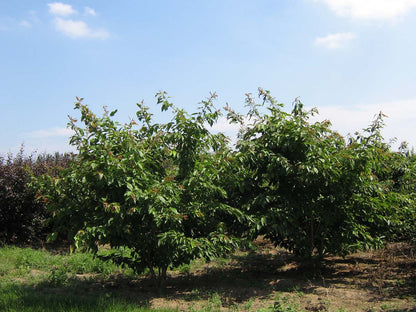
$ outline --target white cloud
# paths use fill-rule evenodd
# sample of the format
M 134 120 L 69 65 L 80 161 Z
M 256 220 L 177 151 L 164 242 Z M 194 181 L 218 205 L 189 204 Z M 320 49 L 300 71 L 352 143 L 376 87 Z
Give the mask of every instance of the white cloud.
M 364 128 L 368 127 L 374 119 L 375 115 L 381 112 L 389 116 L 384 119 L 386 125 L 383 130 L 383 134 L 387 142 L 392 139 L 397 138 L 397 142 L 393 146 L 397 148 L 402 141 L 406 141 L 412 146 L 416 148 L 416 132 L 414 131 L 416 122 L 416 98 L 410 99 L 374 104 L 354 105 L 349 107 L 339 106 L 330 106 L 318 107 L 319 115 L 313 118 L 318 120 L 327 119 L 332 122 L 334 130 L 339 131 L 342 135 L 353 134 L 357 131 L 360 131 Z
M 316 45 L 325 47 L 329 49 L 336 49 L 340 48 L 344 46 L 350 41 L 357 37 L 352 33 L 337 33 L 335 34 L 331 34 L 323 37 L 319 37 L 315 39 L 315 43 Z
M 81 20 L 68 19 L 67 16 L 72 14 L 79 13 L 73 9 L 71 5 L 58 2 L 48 4 L 50 13 L 56 16 L 54 20 L 54 24 L 56 29 L 60 32 L 69 37 L 74 39 L 83 38 L 87 38 L 106 39 L 111 35 L 104 29 L 94 29 L 90 28 L 88 24 Z M 84 7 L 84 14 L 87 15 L 96 16 L 95 10 L 89 7 Z
M 54 15 L 66 16 L 77 13 L 72 7 L 71 5 L 58 2 L 53 2 L 55 3 L 50 3 L 48 4 L 49 8 L 49 12 Z
M 106 30 L 100 29 L 92 29 L 84 22 L 80 20 L 70 20 L 64 19 L 57 17 L 54 22 L 57 30 L 70 37 L 74 39 L 83 38 L 88 38 L 107 39 L 110 35 Z
M 27 134 L 28 137 L 37 138 L 41 138 L 60 137 L 68 137 L 72 135 L 73 134 L 73 130 L 66 128 L 52 128 L 54 129 L 42 130 L 38 130 Z
M 219 132 L 224 132 L 222 133 L 230 132 L 237 133 L 239 129 L 239 125 L 235 124 L 231 124 L 227 119 L 226 117 L 220 117 L 216 123 L 211 127 L 207 124 L 204 125 L 209 128 L 212 131 L 216 133 Z
M 25 20 L 23 20 L 18 24 L 23 27 L 30 28 L 32 27 L 31 23 Z
M 416 150 L 416 134 L 415 130 L 416 118 L 416 98 L 410 99 L 400 100 L 375 104 L 361 104 L 349 106 L 326 106 L 318 107 L 319 113 L 310 119 L 311 122 L 320 121 L 327 119 L 332 123 L 332 129 L 339 132 L 342 136 L 353 135 L 356 131 L 361 132 L 371 124 L 380 111 L 387 116 L 384 120 L 385 126 L 382 131 L 382 135 L 384 136 L 385 142 L 389 142 L 390 140 L 397 139 L 392 145 L 393 149 L 397 150 L 403 140 L 408 142 L 410 148 L 414 147 Z M 240 126 L 236 124 L 230 124 L 225 117 L 221 117 L 216 124 L 209 128 L 213 133 L 222 132 L 230 138 L 232 145 L 236 143 Z M 246 116 L 243 121 L 246 125 L 251 122 Z
M 404 15 L 416 7 L 416 0 L 314 0 L 317 2 L 322 2 L 329 6 L 335 13 L 341 16 L 349 17 L 357 19 L 378 20 L 392 20 Z
M 93 9 L 89 7 L 85 7 L 84 10 L 85 14 L 88 15 L 96 16 L 97 14 L 94 9 Z
M 60 153 L 69 152 L 76 152 L 76 148 L 68 144 L 73 132 L 71 129 L 59 127 L 54 128 L 39 130 L 28 133 L 24 133 L 18 134 L 16 139 L 19 143 L 15 145 L 10 145 L 5 148 L 4 146 L 0 146 L 0 155 L 3 154 L 4 155 L 8 153 L 17 154 L 21 148 L 23 143 L 25 155 L 29 155 L 33 153 L 47 153 L 62 152 Z
M 210 126 L 206 123 L 205 125 L 209 131 L 215 134 L 218 133 L 222 133 L 229 138 L 232 145 L 236 144 L 237 142 L 238 135 L 240 131 L 241 130 L 249 125 L 251 125 L 254 123 L 254 119 L 251 119 L 247 116 L 243 116 L 243 126 L 238 123 L 230 123 L 230 122 L 225 116 L 221 116 L 218 120 L 212 127 Z

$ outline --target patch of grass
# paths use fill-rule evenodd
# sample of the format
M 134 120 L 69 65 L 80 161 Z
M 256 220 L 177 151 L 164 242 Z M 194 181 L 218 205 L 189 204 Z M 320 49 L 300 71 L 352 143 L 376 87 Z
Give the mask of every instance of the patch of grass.
M 26 275 L 32 270 L 38 270 L 50 272 L 51 268 L 56 268 L 58 267 L 68 273 L 78 274 L 93 273 L 107 275 L 122 271 L 121 267 L 110 262 L 106 262 L 101 260 L 89 253 L 77 252 L 65 255 L 54 255 L 47 251 L 28 248 L 8 247 L 0 248 L 0 276 L 4 276 L 10 274 L 21 277 Z M 124 273 L 129 274 L 131 270 L 124 270 Z
M 286 252 L 264 244 L 255 251 L 239 251 L 227 258 L 215 259 L 209 262 L 198 259 L 169 272 L 166 289 L 161 293 L 146 275 L 137 276 L 130 270 L 102 260 L 88 253 L 59 253 L 27 248 L 7 247 L 0 248 L 0 311 L 64 311 L 124 311 L 185 311 L 200 312 L 231 311 L 291 312 L 320 311 L 342 312 L 351 311 L 411 311 L 416 306 L 414 276 L 416 260 L 402 245 L 382 251 L 361 252 L 345 257 L 328 257 L 319 278 L 306 279 L 304 269 Z M 383 284 L 381 296 L 376 281 Z M 102 249 L 104 255 L 111 251 Z
M 275 312 L 302 312 L 305 311 L 300 309 L 300 305 L 297 301 L 290 297 L 291 296 L 286 295 L 286 296 L 276 298 L 272 311 Z
M 106 275 L 111 274 L 117 272 L 121 270 L 119 266 L 109 261 L 103 261 L 96 257 L 88 253 L 77 252 L 69 256 L 64 256 L 63 260 L 66 266 L 68 267 L 69 271 L 73 272 L 77 274 L 92 273 L 98 273 Z
M 189 264 L 183 264 L 181 265 L 175 269 L 175 271 L 179 271 L 182 274 L 187 276 L 188 277 L 189 277 L 191 269 L 191 265 Z
M 76 279 L 76 274 L 95 274 L 101 278 L 113 274 L 123 272 L 128 276 L 131 272 L 109 262 L 105 262 L 88 253 L 55 254 L 42 250 L 37 250 L 29 248 L 7 247 L 1 247 L 0 252 L 0 311 L 14 312 L 21 311 L 35 312 L 46 311 L 63 311 L 67 312 L 90 311 L 128 312 L 133 311 L 177 311 L 168 309 L 157 310 L 143 306 L 134 300 L 120 296 L 116 292 L 108 293 L 95 289 L 88 291 L 88 281 L 81 283 Z
M 241 305 L 240 310 L 243 311 L 252 311 L 252 306 L 253 308 L 254 300 L 252 299 L 250 299 L 248 300 Z M 236 308 L 237 311 L 240 309 Z
M 388 311 L 395 310 L 396 306 L 393 304 L 388 303 L 384 303 L 380 305 L 380 309 L 383 311 Z
M 203 311 L 206 312 L 216 311 L 220 311 L 221 305 L 222 307 L 222 302 L 221 295 L 217 293 L 215 293 L 211 295 L 211 298 L 209 298 L 208 303 L 206 307 Z
M 68 280 L 68 276 L 67 271 L 65 268 L 61 267 L 53 267 L 50 274 L 49 273 L 48 280 L 49 284 L 55 287 L 58 287 L 62 286 L 66 284 Z
M 0 284 L 0 311 L 11 312 L 56 312 L 60 311 L 71 312 L 172 312 L 178 310 L 166 309 L 154 309 L 144 306 L 140 306 L 136 303 L 110 294 L 101 293 L 91 294 L 87 296 L 82 296 L 76 295 L 72 292 L 53 290 L 48 291 L 26 286 L 13 284 Z
M 34 269 L 44 268 L 48 266 L 51 258 L 48 253 L 47 253 L 29 248 L 7 247 L 8 246 L 0 248 L 0 259 L 2 260 L 0 266 L 0 272 L 6 273 L 6 269 L 9 272 L 14 269 L 20 268 L 29 269 L 29 268 Z

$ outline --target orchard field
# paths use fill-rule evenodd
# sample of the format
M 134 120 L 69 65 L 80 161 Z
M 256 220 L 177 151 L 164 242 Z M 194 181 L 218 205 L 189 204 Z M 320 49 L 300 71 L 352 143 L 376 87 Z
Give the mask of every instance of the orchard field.
M 276 102 L 267 90 L 259 89 L 258 100 L 247 93 L 247 112 L 234 112 L 228 105 L 222 110 L 215 106 L 215 93 L 201 102 L 196 112 L 189 113 L 171 103 L 165 92 L 155 95 L 162 112 L 171 118 L 169 122 L 158 124 L 147 106 L 138 102 L 136 118 L 123 125 L 114 119 L 117 111 L 106 111 L 99 117 L 78 97 L 74 107 L 80 116 L 70 118 L 69 127 L 74 131 L 70 143 L 77 149 L 76 154 L 26 156 L 23 152 L 0 159 L 0 238 L 3 245 L 0 256 L 1 294 L 0 308 L 6 311 L 347 311 L 415 311 L 416 177 L 416 157 L 404 142 L 396 152 L 381 136 L 385 117 L 381 111 L 367 128 L 345 138 L 332 129 L 330 121 L 311 121 L 317 110 L 305 110 L 301 102 L 295 101 L 291 110 Z M 222 118 L 241 129 L 234 145 L 223 133 L 214 133 L 210 129 Z

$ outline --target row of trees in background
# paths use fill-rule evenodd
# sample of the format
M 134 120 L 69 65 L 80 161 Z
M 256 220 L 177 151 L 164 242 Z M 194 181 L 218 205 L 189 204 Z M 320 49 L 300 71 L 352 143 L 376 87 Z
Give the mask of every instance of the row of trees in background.
M 41 240 L 45 240 L 47 235 L 52 229 L 48 221 L 50 216 L 44 204 L 36 200 L 37 195 L 37 191 L 30 186 L 30 182 L 33 177 L 39 177 L 45 174 L 52 176 L 56 176 L 74 157 L 69 154 L 63 154 L 57 153 L 53 155 L 47 154 L 26 156 L 22 147 L 19 153 L 14 156 L 10 154 L 5 158 L 0 156 L 0 242 L 7 243 L 33 243 Z
M 326 254 L 345 255 L 357 249 L 380 247 L 388 239 L 414 239 L 416 232 L 415 186 L 416 158 L 404 146 L 396 153 L 382 139 L 383 115 L 379 114 L 370 127 L 346 139 L 331 129 L 329 121 L 311 122 L 310 118 L 316 111 L 306 111 L 301 102 L 295 101 L 292 112 L 286 112 L 282 104 L 278 104 L 268 91 L 259 89 L 260 104 L 247 94 L 248 113 L 241 115 L 226 107 L 228 122 L 239 124 L 241 130 L 235 147 L 222 133 L 214 134 L 209 130 L 223 113 L 214 106 L 215 94 L 203 101 L 197 111 L 191 114 L 173 105 L 165 93 L 158 93 L 157 98 L 162 110 L 172 114 L 171 122 L 157 124 L 143 103 L 138 104 L 137 119 L 123 125 L 114 120 L 115 112 L 105 111 L 103 116 L 96 116 L 79 98 L 74 107 L 80 112 L 80 122 L 71 118 L 70 125 L 74 132 L 71 141 L 79 153 L 57 171 L 37 175 L 30 189 L 38 195 L 37 205 L 47 207 L 53 231 L 50 237 L 63 236 L 74 240 L 77 246 L 87 246 L 96 252 L 101 244 L 110 244 L 114 252 L 107 258 L 127 265 L 139 273 L 148 268 L 153 276 L 163 280 L 168 269 L 201 257 L 210 259 L 227 253 L 262 234 L 276 244 L 291 250 L 302 259 L 320 259 Z

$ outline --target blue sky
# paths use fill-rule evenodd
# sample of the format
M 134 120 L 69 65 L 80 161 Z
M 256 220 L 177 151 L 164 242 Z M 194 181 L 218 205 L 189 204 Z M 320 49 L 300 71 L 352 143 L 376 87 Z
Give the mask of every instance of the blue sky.
M 297 96 L 307 107 L 317 107 L 321 118 L 331 119 L 334 129 L 346 134 L 366 127 L 380 110 L 389 116 L 384 134 L 387 140 L 396 136 L 398 141 L 408 141 L 412 147 L 416 144 L 416 0 L 262 0 L 252 1 L 216 0 L 78 1 L 0 0 L 0 154 L 16 153 L 23 142 L 27 152 L 62 152 L 71 150 L 68 144 L 70 132 L 66 127 L 69 115 L 76 117 L 73 105 L 76 96 L 85 97 L 85 102 L 97 113 L 102 113 L 102 106 L 120 110 L 116 117 L 124 123 L 135 116 L 136 103 L 142 100 L 157 112 L 154 94 L 160 90 L 167 91 L 176 105 L 191 111 L 212 91 L 218 94 L 217 106 L 222 107 L 227 102 L 237 111 L 244 111 L 244 94 L 248 92 L 256 93 L 257 87 L 268 89 L 280 101 L 289 106 Z M 217 128 L 228 129 L 224 123 Z

